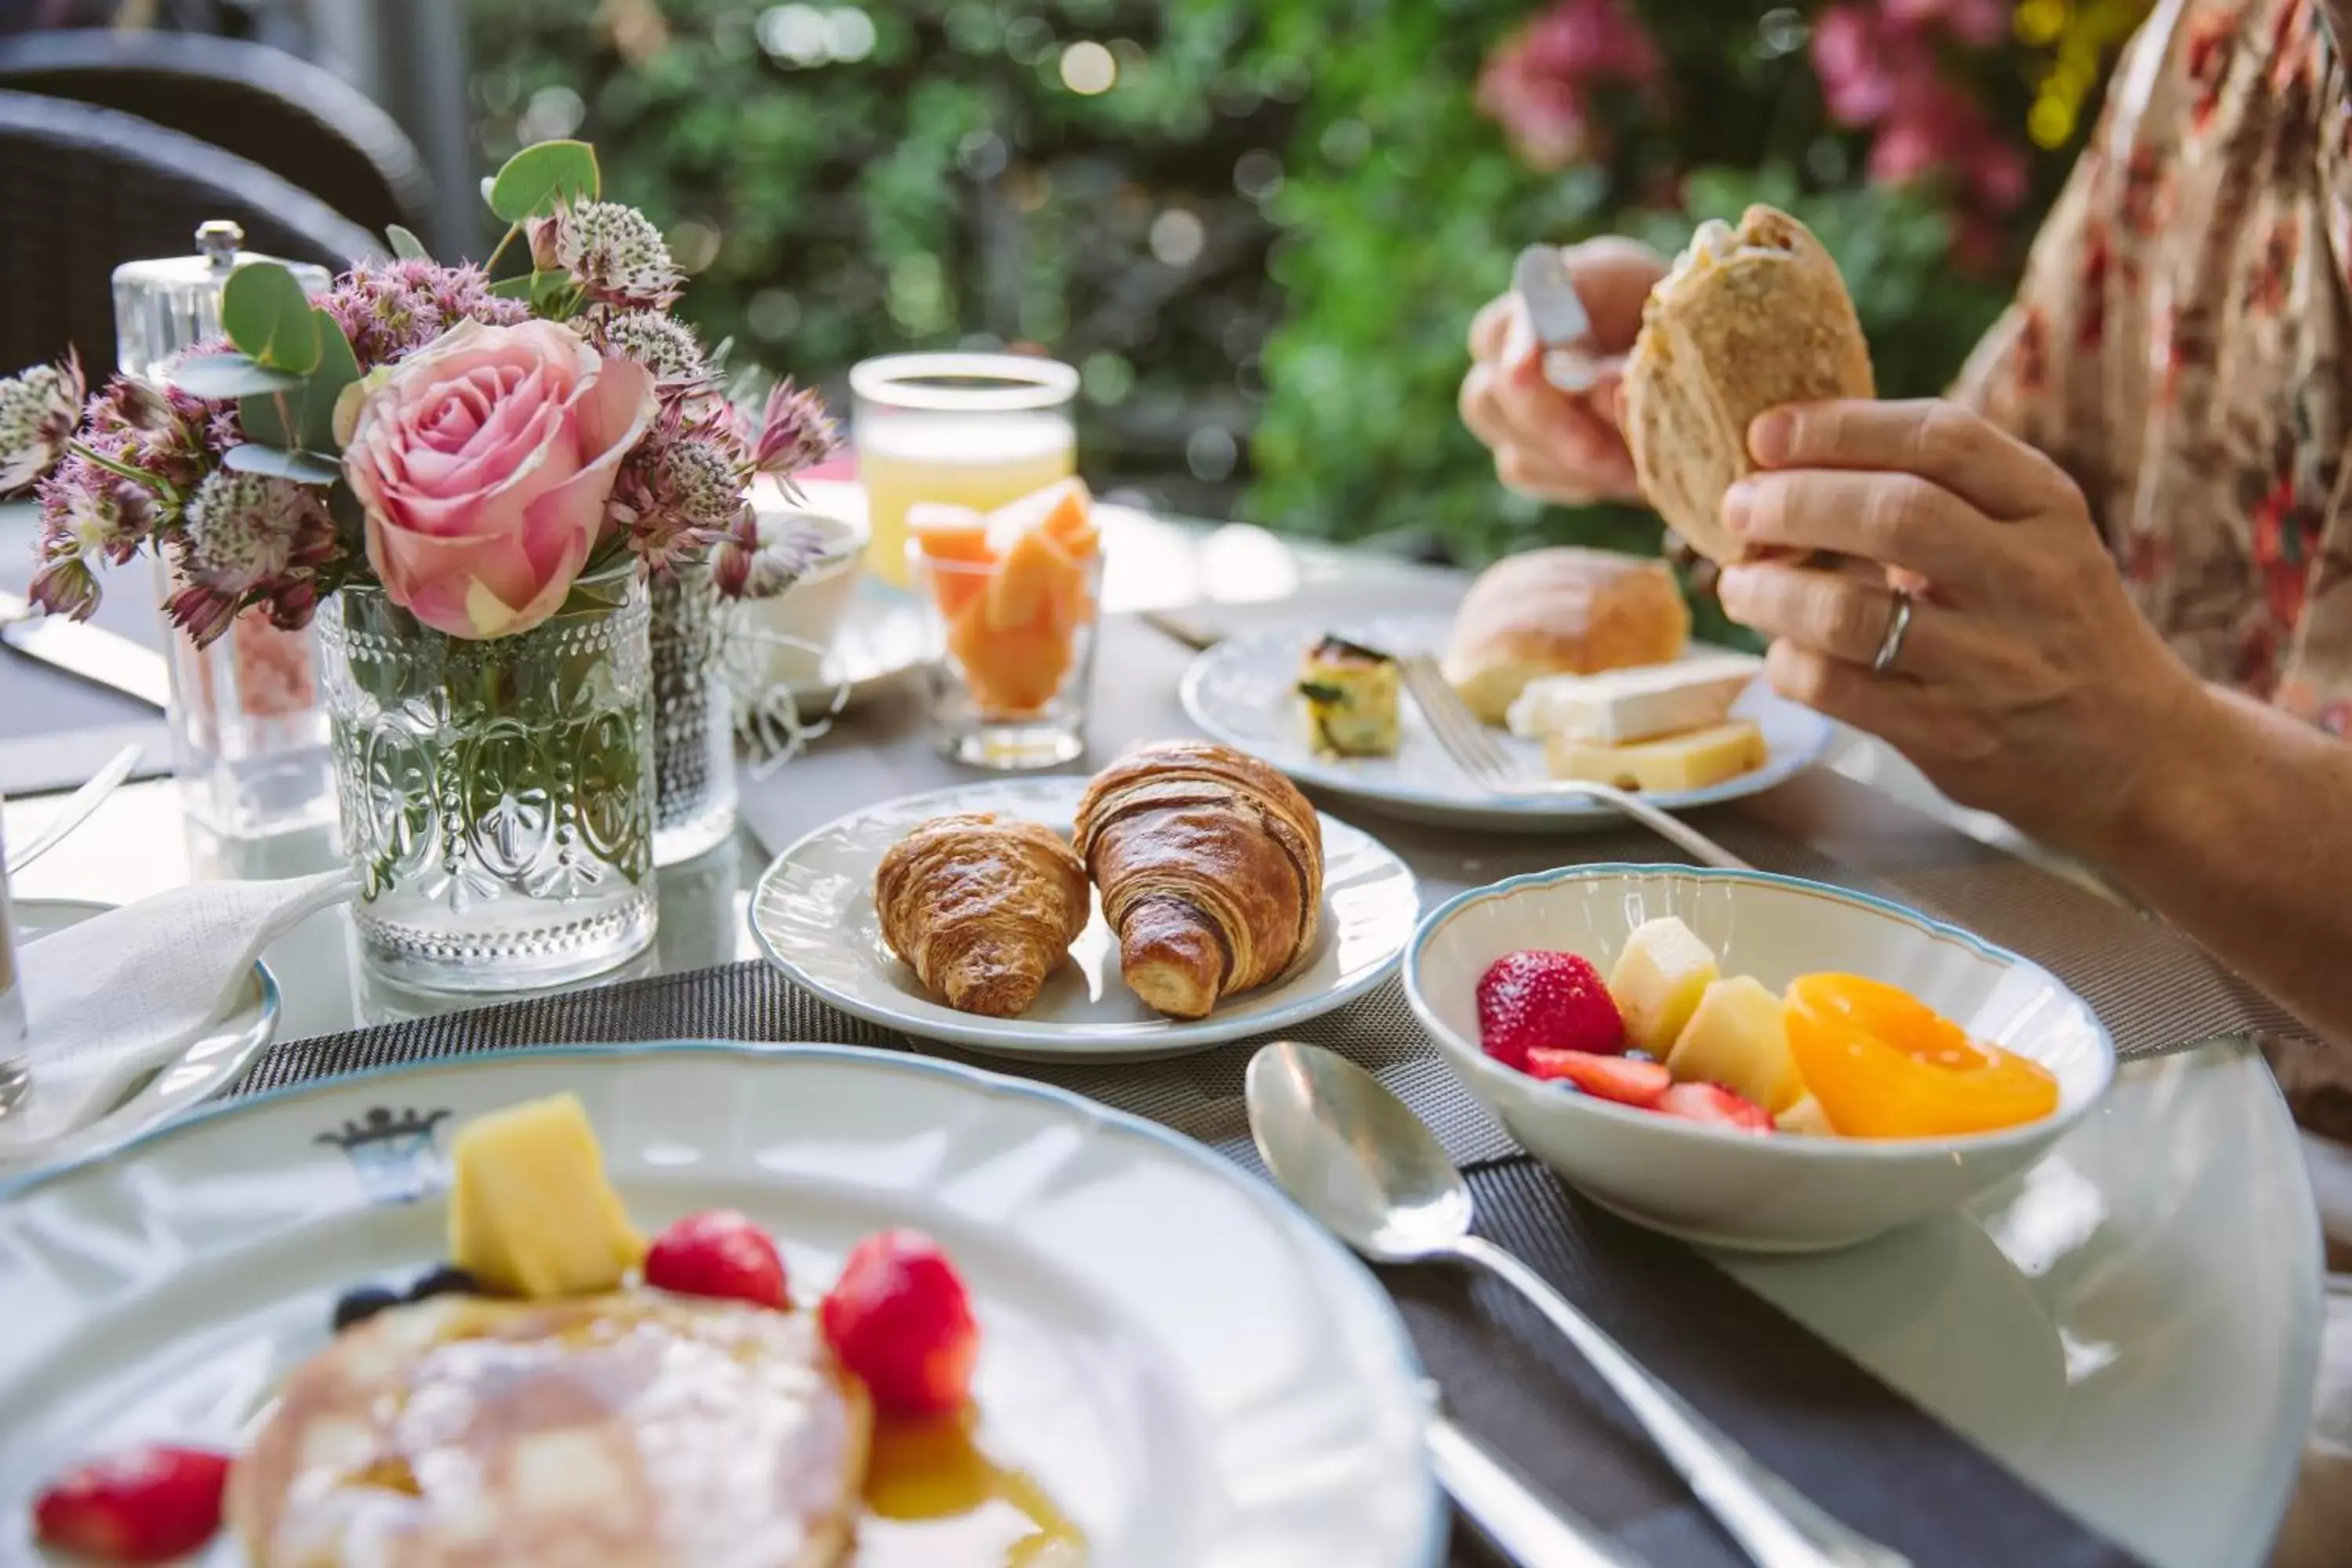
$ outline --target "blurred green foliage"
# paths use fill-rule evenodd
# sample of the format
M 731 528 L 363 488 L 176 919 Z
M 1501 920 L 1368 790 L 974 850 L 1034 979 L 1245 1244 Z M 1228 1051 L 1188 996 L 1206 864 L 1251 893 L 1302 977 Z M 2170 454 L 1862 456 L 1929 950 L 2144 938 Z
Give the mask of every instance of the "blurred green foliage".
M 1671 250 L 1696 219 L 1769 200 L 1803 216 L 1842 259 L 1873 342 L 1883 392 L 1905 395 L 1937 390 L 2002 305 L 2010 278 L 1961 272 L 1932 191 L 1874 188 L 1858 176 L 1859 143 L 1828 125 L 1795 15 L 1735 0 L 1678 0 L 1639 7 L 1667 63 L 1665 97 L 1608 101 L 1603 154 L 1559 174 L 1526 169 L 1474 100 L 1481 63 L 1534 0 L 927 0 L 757 5 L 721 0 L 472 0 L 478 143 L 487 164 L 539 136 L 579 134 L 599 144 L 613 195 L 653 213 L 695 277 L 682 313 L 745 357 L 829 384 L 857 357 L 909 346 L 1037 344 L 1084 370 L 1082 446 L 1090 477 L 1186 510 L 1232 510 L 1284 529 L 1339 537 L 1433 535 L 1471 560 L 1538 538 L 1655 549 L 1656 521 L 1616 508 L 1562 512 L 1507 495 L 1454 413 L 1466 326 L 1527 242 L 1628 231 Z M 2004 123 L 2022 121 L 2026 79 L 1996 57 L 1983 92 Z M 2011 237 L 2013 258 L 2065 164 L 2045 155 Z M 1117 80 L 1107 92 L 1076 91 L 1108 58 Z M 1080 69 L 1072 45 L 1098 47 Z

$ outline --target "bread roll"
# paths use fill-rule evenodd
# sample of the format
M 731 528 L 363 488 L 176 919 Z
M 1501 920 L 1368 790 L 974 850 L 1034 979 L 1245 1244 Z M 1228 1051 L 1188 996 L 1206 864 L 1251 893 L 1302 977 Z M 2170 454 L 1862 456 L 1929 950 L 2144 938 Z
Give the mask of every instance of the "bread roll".
M 1594 550 L 1560 546 L 1506 557 L 1475 581 L 1456 615 L 1444 672 L 1469 707 L 1486 722 L 1498 724 L 1529 680 L 1555 674 L 1589 674 L 1606 669 L 1670 661 L 1681 656 L 1689 634 L 1689 612 L 1670 570 L 1661 562 Z
M 1736 231 L 1716 219 L 1701 225 L 1689 247 L 1651 293 L 1623 382 L 1625 431 L 1640 483 L 1649 502 L 1689 545 L 1720 563 L 1740 559 L 1744 546 L 1722 528 L 1719 513 L 1725 489 L 1754 468 L 1747 447 L 1747 427 L 1761 414 L 1786 404 L 1875 395 L 1867 344 L 1836 264 L 1802 223 L 1769 206 L 1748 207 Z

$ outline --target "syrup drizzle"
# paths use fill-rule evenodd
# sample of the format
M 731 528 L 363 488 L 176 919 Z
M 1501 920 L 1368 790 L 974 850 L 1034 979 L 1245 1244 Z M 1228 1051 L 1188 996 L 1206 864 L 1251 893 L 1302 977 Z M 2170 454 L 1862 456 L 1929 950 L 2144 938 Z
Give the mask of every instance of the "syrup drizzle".
M 1081 1568 L 1088 1559 L 1085 1532 L 1057 1508 L 1033 1476 L 992 1461 L 976 1440 L 974 1414 L 968 1408 L 952 1415 L 929 1419 L 877 1417 L 864 1489 L 866 1512 L 852 1563 L 858 1568 Z

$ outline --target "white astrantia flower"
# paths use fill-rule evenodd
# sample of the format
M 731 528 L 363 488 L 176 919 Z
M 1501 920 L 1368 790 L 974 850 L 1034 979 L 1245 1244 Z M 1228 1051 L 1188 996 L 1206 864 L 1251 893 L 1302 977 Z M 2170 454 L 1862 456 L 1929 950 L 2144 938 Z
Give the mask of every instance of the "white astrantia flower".
M 294 482 L 271 477 L 221 469 L 209 476 L 188 501 L 184 513 L 195 573 L 213 587 L 236 593 L 286 573 L 296 541 L 316 509 L 316 499 Z
M 741 506 L 742 478 L 735 463 L 724 450 L 707 441 L 687 439 L 671 446 L 662 459 L 661 481 L 681 519 L 697 528 L 726 528 Z
M 535 265 L 568 272 L 593 298 L 614 303 L 649 305 L 666 303 L 684 281 L 659 228 L 638 209 L 617 203 L 581 201 L 534 226 L 532 240 Z
M 84 388 L 78 363 L 70 359 L 60 364 L 38 365 L 0 381 L 0 496 L 20 489 L 40 479 L 58 461 L 79 421 Z
M 663 382 L 690 382 L 707 374 L 707 366 L 700 343 L 690 327 L 660 310 L 638 310 L 617 315 L 604 327 L 604 345 L 608 353 L 646 366 Z

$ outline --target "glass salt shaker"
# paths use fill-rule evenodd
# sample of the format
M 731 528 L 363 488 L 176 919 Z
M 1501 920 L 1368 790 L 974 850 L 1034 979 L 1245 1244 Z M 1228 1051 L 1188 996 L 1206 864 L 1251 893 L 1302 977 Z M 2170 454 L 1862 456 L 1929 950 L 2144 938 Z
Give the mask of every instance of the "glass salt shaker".
M 278 630 L 259 613 L 248 611 L 208 647 L 200 648 L 167 622 L 164 631 L 171 669 L 174 768 L 190 817 L 224 839 L 268 838 L 331 825 L 336 813 L 328 723 L 320 699 L 315 634 Z M 245 252 L 239 226 L 216 219 L 197 228 L 194 254 L 124 264 L 112 274 L 120 368 L 124 374 L 156 381 L 165 363 L 198 342 L 221 336 L 220 300 L 226 279 L 239 264 L 269 258 Z M 331 287 L 331 275 L 320 266 L 283 262 L 313 298 Z M 158 560 L 158 606 L 173 589 L 168 563 Z

